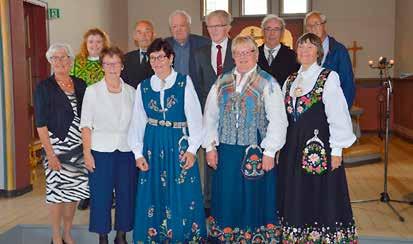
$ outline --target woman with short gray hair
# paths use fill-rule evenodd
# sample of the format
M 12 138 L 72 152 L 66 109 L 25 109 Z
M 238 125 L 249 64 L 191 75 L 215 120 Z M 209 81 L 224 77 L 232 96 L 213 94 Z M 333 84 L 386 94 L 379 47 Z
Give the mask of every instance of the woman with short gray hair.
M 44 159 L 44 163 L 46 183 L 46 200 L 49 210 L 49 216 L 52 227 L 52 243 L 57 244 L 68 243 L 72 244 L 74 241 L 71 235 L 72 224 L 77 202 L 81 200 L 89 197 L 89 191 L 87 173 L 84 162 L 81 135 L 79 127 L 80 122 L 81 106 L 86 87 L 86 83 L 82 80 L 68 75 L 72 66 L 74 57 L 71 47 L 66 44 L 57 43 L 50 46 L 45 56 L 51 65 L 53 72 L 52 76 L 38 83 L 34 96 L 34 105 L 36 125 L 40 140 L 43 146 L 42 154 Z M 63 236 L 60 230 L 63 219 Z

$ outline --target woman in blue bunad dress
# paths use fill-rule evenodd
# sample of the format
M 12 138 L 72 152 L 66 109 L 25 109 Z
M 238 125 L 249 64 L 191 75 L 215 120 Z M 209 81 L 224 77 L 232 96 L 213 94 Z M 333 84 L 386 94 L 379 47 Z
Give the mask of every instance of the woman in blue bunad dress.
M 307 33 L 298 40 L 297 56 L 301 66 L 300 70 L 289 77 L 283 86 L 287 115 L 289 123 L 286 144 L 281 151 L 278 170 L 278 187 L 279 211 L 283 232 L 283 243 L 357 243 L 357 235 L 352 213 L 344 168 L 342 166 L 342 148 L 346 148 L 352 145 L 356 139 L 353 133 L 349 110 L 341 88 L 338 73 L 322 68 L 320 64 L 323 57 L 323 48 L 321 40 L 315 34 Z
M 212 187 L 211 216 L 207 219 L 209 240 L 212 243 L 277 243 L 280 236 L 278 224 L 276 201 L 276 171 L 274 167 L 275 156 L 285 143 L 287 120 L 281 90 L 275 79 L 257 66 L 258 56 L 258 50 L 255 42 L 250 36 L 238 36 L 233 40 L 231 50 L 236 66 L 233 70 L 220 76 L 210 90 L 206 104 L 204 118 L 204 127 L 207 133 L 204 143 L 207 153 L 206 159 L 209 166 L 213 168 Z
M 172 68 L 174 53 L 172 48 L 165 40 L 158 38 L 148 47 L 148 54 L 151 65 L 155 73 L 152 77 L 143 81 L 137 88 L 132 120 L 129 133 L 129 143 L 134 152 L 137 166 L 140 170 L 137 187 L 134 234 L 134 243 L 200 243 L 206 238 L 205 218 L 198 165 L 195 156 L 203 138 L 202 115 L 200 104 L 190 77 L 176 72 Z

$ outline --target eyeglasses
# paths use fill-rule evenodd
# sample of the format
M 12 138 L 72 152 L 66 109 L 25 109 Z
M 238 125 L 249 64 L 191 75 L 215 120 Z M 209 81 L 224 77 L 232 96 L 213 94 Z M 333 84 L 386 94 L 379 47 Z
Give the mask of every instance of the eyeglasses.
M 273 32 L 279 32 L 283 29 L 281 28 L 278 27 L 274 28 L 264 28 L 264 31 L 268 33 Z
M 308 29 L 321 28 L 319 27 L 326 23 L 324 20 L 324 22 L 312 24 L 313 25 L 307 24 L 306 27 Z
M 119 67 L 121 66 L 121 62 L 115 62 L 113 63 L 102 63 L 103 67 L 108 68 Z
M 254 50 L 249 50 L 240 52 L 235 51 L 233 54 L 233 56 L 237 58 L 240 57 L 249 56 L 254 55 L 252 54 L 256 51 Z
M 207 25 L 207 28 L 210 29 L 215 29 L 222 28 L 228 26 L 226 24 L 223 24 L 219 25 Z
M 50 57 L 50 60 L 53 62 L 63 61 L 67 61 L 69 58 L 69 56 L 54 56 Z
M 158 56 L 150 56 L 149 58 L 150 62 L 153 62 L 158 61 L 162 62 L 168 57 L 165 55 L 160 55 Z

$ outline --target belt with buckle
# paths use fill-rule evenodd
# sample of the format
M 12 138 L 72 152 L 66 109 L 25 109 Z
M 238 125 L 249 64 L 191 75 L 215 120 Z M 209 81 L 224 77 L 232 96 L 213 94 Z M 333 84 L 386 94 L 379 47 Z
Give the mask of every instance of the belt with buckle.
M 166 120 L 158 120 L 150 118 L 149 117 L 148 122 L 149 124 L 155 126 L 170 127 L 179 129 L 182 128 L 186 128 L 187 126 L 187 122 L 173 122 Z

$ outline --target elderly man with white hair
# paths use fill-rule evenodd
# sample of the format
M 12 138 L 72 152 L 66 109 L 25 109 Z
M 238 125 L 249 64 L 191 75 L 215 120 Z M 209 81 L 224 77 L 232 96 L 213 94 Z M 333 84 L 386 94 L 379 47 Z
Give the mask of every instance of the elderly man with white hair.
M 316 35 L 321 39 L 324 53 L 324 55 L 321 63 L 322 67 L 336 71 L 339 74 L 341 87 L 344 93 L 349 109 L 351 108 L 355 95 L 355 87 L 354 76 L 351 61 L 346 47 L 328 34 L 326 27 L 327 19 L 325 15 L 317 11 L 313 11 L 308 13 L 304 19 L 304 23 L 306 31 L 312 33 Z
M 73 64 L 74 56 L 71 47 L 66 44 L 52 44 L 47 52 L 46 56 L 54 72 L 52 76 L 38 83 L 34 96 L 34 105 L 36 125 L 40 140 L 43 146 L 43 153 L 46 184 L 46 200 L 49 210 L 49 217 L 52 227 L 52 243 L 58 244 L 67 243 L 74 243 L 71 233 L 73 219 L 78 201 L 89 198 L 89 192 L 87 172 L 84 162 L 81 134 L 79 127 L 82 103 L 86 87 L 86 82 L 69 74 Z M 63 220 L 63 236 L 61 233 L 61 223 Z
M 210 40 L 204 37 L 194 34 L 190 34 L 191 17 L 186 11 L 182 10 L 174 10 L 169 17 L 169 24 L 172 37 L 165 38 L 172 46 L 175 53 L 174 64 L 174 69 L 178 72 L 184 74 L 189 75 L 196 84 L 197 81 L 196 75 L 195 54 L 194 56 L 196 50 L 201 47 L 210 44 Z
M 258 65 L 264 70 L 271 74 L 277 81 L 280 85 L 282 87 L 287 77 L 298 70 L 300 66 L 297 62 L 296 52 L 285 45 L 281 41 L 285 31 L 285 21 L 281 18 L 274 14 L 270 14 L 263 18 L 261 23 L 261 27 L 263 32 L 264 40 L 264 44 L 259 47 L 259 56 Z

